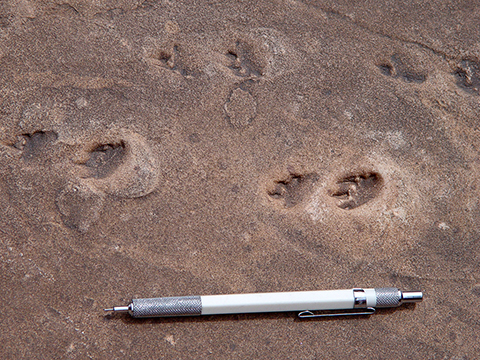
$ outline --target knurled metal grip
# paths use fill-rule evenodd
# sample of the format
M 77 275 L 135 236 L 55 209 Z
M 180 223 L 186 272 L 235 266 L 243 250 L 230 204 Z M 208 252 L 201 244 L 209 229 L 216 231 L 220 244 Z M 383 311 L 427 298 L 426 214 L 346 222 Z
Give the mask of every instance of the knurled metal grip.
M 168 316 L 197 315 L 201 315 L 202 311 L 202 302 L 200 296 L 184 296 L 182 297 L 149 298 L 145 299 L 133 299 L 131 306 L 131 315 L 138 318 L 145 317 L 154 317 L 159 316 L 163 317 Z
M 380 308 L 387 307 L 396 307 L 400 305 L 402 296 L 400 291 L 396 288 L 375 288 L 376 300 L 376 307 Z

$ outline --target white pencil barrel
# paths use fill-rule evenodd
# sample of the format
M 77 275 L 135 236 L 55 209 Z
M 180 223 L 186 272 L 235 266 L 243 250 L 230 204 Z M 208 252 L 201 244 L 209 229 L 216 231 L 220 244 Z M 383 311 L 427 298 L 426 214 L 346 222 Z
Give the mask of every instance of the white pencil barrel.
M 260 293 L 224 295 L 217 295 L 201 296 L 202 308 L 202 315 L 224 314 L 247 313 L 274 312 L 311 310 L 323 310 L 352 309 L 354 306 L 354 296 L 352 288 L 345 290 L 335 290 L 313 291 Z

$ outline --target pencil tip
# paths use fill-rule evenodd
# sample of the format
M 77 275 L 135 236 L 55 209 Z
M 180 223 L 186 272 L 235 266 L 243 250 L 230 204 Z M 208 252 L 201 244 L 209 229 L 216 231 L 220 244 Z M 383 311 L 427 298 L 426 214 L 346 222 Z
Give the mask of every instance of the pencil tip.
M 126 313 L 130 312 L 130 307 L 129 305 L 127 306 L 115 306 L 111 308 L 105 308 L 104 310 L 105 312 L 122 313 Z

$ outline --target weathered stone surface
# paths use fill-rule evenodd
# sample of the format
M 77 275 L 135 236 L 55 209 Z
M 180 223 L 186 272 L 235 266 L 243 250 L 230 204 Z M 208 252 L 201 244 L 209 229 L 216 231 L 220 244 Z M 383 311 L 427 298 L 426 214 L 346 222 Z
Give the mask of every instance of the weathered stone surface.
M 442 2 L 358 2 L 332 0 L 223 2 L 132 0 L 68 0 L 62 1 L 0 0 L 0 290 L 1 311 L 0 358 L 53 359 L 57 358 L 276 359 L 356 358 L 471 359 L 478 357 L 480 291 L 479 244 L 480 190 L 480 94 L 479 4 L 469 1 L 453 5 Z M 324 289 L 385 286 L 424 290 L 426 299 L 420 305 L 379 312 L 369 318 L 298 322 L 293 314 L 250 315 L 136 321 L 104 317 L 102 308 L 126 303 L 133 297 Z

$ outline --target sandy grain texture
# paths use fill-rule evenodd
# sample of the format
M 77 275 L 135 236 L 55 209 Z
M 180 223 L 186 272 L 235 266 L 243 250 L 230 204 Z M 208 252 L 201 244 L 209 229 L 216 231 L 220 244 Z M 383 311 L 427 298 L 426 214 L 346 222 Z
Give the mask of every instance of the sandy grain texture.
M 144 359 L 307 359 L 346 358 L 475 359 L 480 351 L 479 185 L 480 163 L 480 4 L 476 1 L 451 2 L 293 1 L 238 2 L 137 0 L 3 0 L 0 5 L 0 243 L 1 358 Z M 134 297 L 348 288 L 391 286 L 425 291 L 425 302 L 393 311 L 380 311 L 372 317 L 299 322 L 292 313 L 147 320 L 103 316 L 103 307 L 124 304 Z

